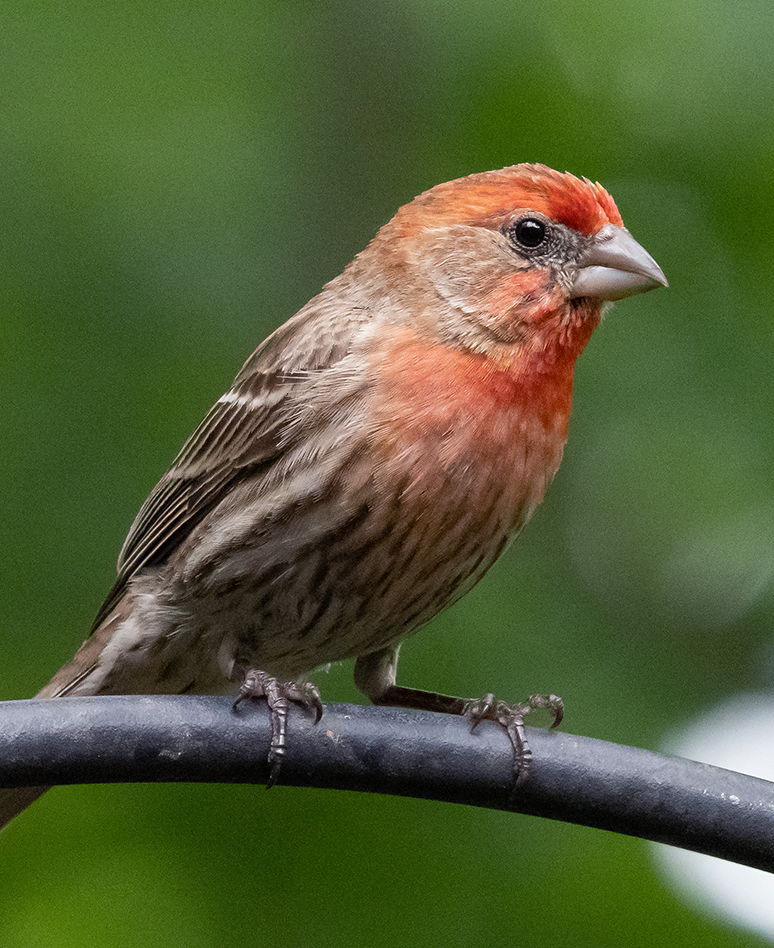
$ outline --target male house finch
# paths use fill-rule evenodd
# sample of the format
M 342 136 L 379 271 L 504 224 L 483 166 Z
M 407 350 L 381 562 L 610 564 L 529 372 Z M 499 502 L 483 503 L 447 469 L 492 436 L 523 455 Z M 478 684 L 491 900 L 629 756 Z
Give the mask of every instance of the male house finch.
M 560 465 L 570 412 L 574 364 L 609 302 L 667 283 L 658 265 L 627 232 L 612 197 L 598 184 L 536 164 L 522 164 L 437 185 L 402 208 L 340 276 L 260 345 L 187 443 L 142 507 L 119 556 L 118 578 L 81 649 L 39 694 L 43 697 L 129 693 L 220 693 L 243 681 L 243 695 L 268 697 L 273 719 L 272 760 L 282 760 L 288 699 L 320 707 L 317 690 L 301 678 L 320 664 L 355 657 L 355 684 L 373 701 L 492 717 L 506 725 L 519 756 L 523 705 L 511 710 L 490 700 L 472 704 L 395 685 L 399 641 L 464 594 L 480 579 L 531 516 Z M 0 791 L 0 825 L 9 820 L 45 788 Z M 552 698 L 535 700 L 556 708 Z

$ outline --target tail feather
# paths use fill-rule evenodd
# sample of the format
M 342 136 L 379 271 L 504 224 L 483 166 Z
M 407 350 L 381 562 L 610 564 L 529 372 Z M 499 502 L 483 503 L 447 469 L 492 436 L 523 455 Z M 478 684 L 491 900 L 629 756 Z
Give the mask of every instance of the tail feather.
M 109 636 L 111 622 L 107 621 L 94 635 L 85 641 L 72 661 L 57 672 L 49 683 L 35 696 L 41 698 L 59 697 L 72 693 L 80 685 L 79 693 L 83 694 L 94 693 L 83 686 Z M 50 787 L 42 786 L 0 789 L 0 830 L 47 791 Z

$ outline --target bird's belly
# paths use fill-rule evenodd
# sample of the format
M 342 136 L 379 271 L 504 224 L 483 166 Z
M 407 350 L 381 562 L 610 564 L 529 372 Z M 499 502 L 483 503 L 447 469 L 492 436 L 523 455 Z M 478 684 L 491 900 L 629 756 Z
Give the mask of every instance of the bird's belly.
M 169 587 L 169 608 L 183 617 L 174 635 L 212 643 L 222 675 L 238 675 L 239 668 L 258 667 L 280 677 L 296 677 L 323 664 L 378 650 L 411 633 L 469 590 L 496 560 L 539 503 L 561 455 L 561 444 L 540 447 L 538 460 L 532 438 L 529 450 L 515 442 L 485 457 L 474 443 L 450 463 L 446 437 L 433 444 L 412 444 L 388 456 L 364 459 L 367 474 L 354 469 L 314 492 L 303 504 L 295 497 L 291 515 L 266 514 L 265 499 L 256 499 L 250 512 L 248 484 L 242 499 L 231 508 L 240 511 L 238 523 L 223 511 L 217 513 L 219 534 L 234 537 L 230 550 L 219 545 L 216 565 L 200 552 L 193 538 L 184 568 L 169 571 L 186 579 Z M 202 524 L 211 533 L 214 522 Z

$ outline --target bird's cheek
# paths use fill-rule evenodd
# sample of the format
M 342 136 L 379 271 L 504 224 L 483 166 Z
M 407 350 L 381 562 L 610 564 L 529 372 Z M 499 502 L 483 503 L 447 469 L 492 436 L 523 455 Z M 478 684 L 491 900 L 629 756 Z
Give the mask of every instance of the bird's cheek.
M 498 334 L 505 338 L 512 337 L 514 341 L 523 334 L 525 325 L 534 324 L 553 313 L 565 303 L 565 295 L 548 271 L 535 269 L 512 274 L 499 281 L 486 297 L 484 318 L 489 328 L 498 330 Z

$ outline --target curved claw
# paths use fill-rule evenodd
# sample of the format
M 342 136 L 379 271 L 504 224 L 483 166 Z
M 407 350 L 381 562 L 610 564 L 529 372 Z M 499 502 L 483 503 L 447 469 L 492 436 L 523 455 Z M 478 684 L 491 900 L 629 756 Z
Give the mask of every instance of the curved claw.
M 494 694 L 490 693 L 480 699 L 470 699 L 465 703 L 464 714 L 472 721 L 471 730 L 475 729 L 482 720 L 498 720 L 492 714 L 495 704 Z
M 314 685 L 308 682 L 282 681 L 260 670 L 252 670 L 247 673 L 232 707 L 235 711 L 237 706 L 246 699 L 266 699 L 270 714 L 272 734 L 268 758 L 270 769 L 267 788 L 273 786 L 277 781 L 286 750 L 287 721 L 290 701 L 306 708 L 313 708 L 315 712 L 315 725 L 319 722 L 324 712 L 319 691 Z
M 561 723 L 563 716 L 563 700 L 555 695 L 532 695 L 527 702 L 512 705 L 500 700 L 495 700 L 491 693 L 480 699 L 471 699 L 465 703 L 464 713 L 471 721 L 471 730 L 475 729 L 483 720 L 491 720 L 503 727 L 507 733 L 513 749 L 514 759 L 514 779 L 512 792 L 516 791 L 524 782 L 531 766 L 532 754 L 526 735 L 524 724 L 525 715 L 538 710 L 546 710 L 553 713 L 553 720 L 549 727 L 554 728 Z
M 562 699 L 558 696 L 553 694 L 547 695 L 531 695 L 526 704 L 525 714 L 536 710 L 546 710 L 553 713 L 554 717 L 553 722 L 549 725 L 551 729 L 558 727 L 562 722 L 564 714 L 564 708 Z
M 305 698 L 301 699 L 301 703 L 308 707 L 314 708 L 315 716 L 314 724 L 320 723 L 323 713 L 323 707 L 319 690 L 313 685 L 306 683 L 305 688 L 307 688 L 308 692 Z

